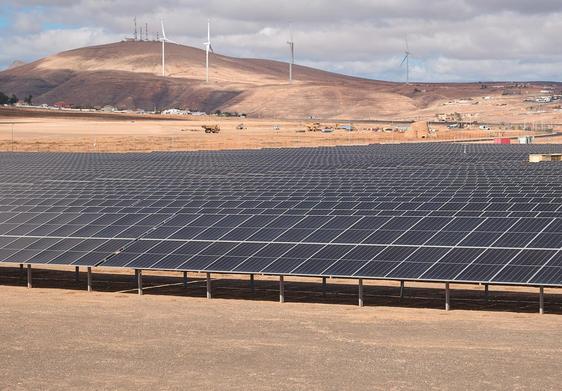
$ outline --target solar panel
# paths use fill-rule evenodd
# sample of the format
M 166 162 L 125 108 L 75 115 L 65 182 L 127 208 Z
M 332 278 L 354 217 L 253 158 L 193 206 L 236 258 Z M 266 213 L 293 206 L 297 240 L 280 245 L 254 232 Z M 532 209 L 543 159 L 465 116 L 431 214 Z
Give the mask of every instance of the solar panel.
M 0 153 L 0 262 L 121 267 L 145 269 L 324 276 L 431 281 L 448 281 L 562 286 L 560 251 L 562 247 L 562 196 L 561 163 L 529 164 L 528 153 L 560 152 L 560 145 L 479 145 L 413 144 L 348 147 L 134 154 Z

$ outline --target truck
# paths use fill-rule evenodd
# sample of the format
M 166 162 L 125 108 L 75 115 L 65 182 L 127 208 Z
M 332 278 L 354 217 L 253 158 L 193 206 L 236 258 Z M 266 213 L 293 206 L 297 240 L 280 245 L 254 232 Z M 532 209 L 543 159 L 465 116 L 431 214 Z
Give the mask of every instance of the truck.
M 220 131 L 220 127 L 217 123 L 216 125 L 202 125 L 203 130 L 204 128 L 205 133 L 219 133 Z

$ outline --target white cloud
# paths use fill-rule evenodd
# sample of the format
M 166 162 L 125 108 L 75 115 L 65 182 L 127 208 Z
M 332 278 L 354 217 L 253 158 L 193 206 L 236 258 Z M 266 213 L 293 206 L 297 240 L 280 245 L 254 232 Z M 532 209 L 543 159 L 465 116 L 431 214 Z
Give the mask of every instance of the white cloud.
M 509 79 L 561 80 L 562 54 L 558 52 L 558 42 L 562 32 L 562 3 L 558 0 L 527 1 L 519 0 L 351 0 L 344 2 L 325 0 L 286 0 L 281 2 L 270 0 L 229 1 L 225 0 L 161 0 L 157 2 L 144 0 L 21 0 L 9 9 L 11 25 L 0 36 L 0 66 L 6 66 L 14 60 L 31 60 L 66 49 L 119 40 L 132 32 L 132 18 L 136 15 L 140 25 L 149 22 L 149 31 L 156 31 L 160 17 L 165 18 L 167 33 L 174 40 L 199 47 L 204 40 L 207 18 L 213 18 L 213 47 L 220 53 L 234 56 L 270 58 L 285 60 L 288 54 L 287 42 L 289 21 L 293 26 L 297 59 L 299 63 L 354 75 L 383 79 L 404 80 L 404 70 L 399 66 L 404 50 L 404 39 L 407 34 L 412 54 L 411 77 L 421 81 L 447 81 Z M 70 26 L 70 30 L 61 30 L 60 26 Z M 42 26 L 58 26 L 51 29 Z

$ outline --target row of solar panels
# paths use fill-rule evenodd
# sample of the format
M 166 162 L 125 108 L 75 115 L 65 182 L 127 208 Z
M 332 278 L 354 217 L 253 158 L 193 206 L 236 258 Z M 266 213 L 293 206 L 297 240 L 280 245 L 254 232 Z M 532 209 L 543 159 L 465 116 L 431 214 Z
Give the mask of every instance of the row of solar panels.
M 13 236 L 94 238 L 124 238 L 133 239 L 141 237 L 148 239 L 295 242 L 356 244 L 382 244 L 456 246 L 536 248 L 556 249 L 562 246 L 562 218 L 498 218 L 452 217 L 356 216 L 241 215 L 183 214 L 170 215 L 156 214 L 149 215 L 137 214 L 42 214 L 20 213 L 16 214 L 0 214 L 0 235 Z
M 467 155 L 458 145 L 417 145 L 293 150 L 236 151 L 158 154 L 0 154 L 0 260 L 5 262 L 124 267 L 150 269 L 245 273 L 484 282 L 562 286 L 560 251 L 562 247 L 562 207 L 560 166 L 555 163 L 536 165 L 526 163 L 528 151 L 545 151 L 554 147 L 525 147 L 469 146 Z
M 7 263 L 16 263 L 116 267 L 144 269 L 195 271 L 227 273 L 259 273 L 277 275 L 318 276 L 413 280 L 503 283 L 508 284 L 559 285 L 562 267 L 562 250 L 507 249 L 423 246 L 384 246 L 284 243 L 187 241 L 77 239 L 0 237 L 0 259 Z

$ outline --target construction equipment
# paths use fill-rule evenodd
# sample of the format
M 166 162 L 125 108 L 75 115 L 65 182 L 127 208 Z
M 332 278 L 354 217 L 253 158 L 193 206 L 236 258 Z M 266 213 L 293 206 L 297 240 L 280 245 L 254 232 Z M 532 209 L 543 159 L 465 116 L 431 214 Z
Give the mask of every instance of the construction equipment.
M 237 125 L 236 129 L 239 130 L 245 130 L 248 128 L 243 124 L 245 123 L 240 123 L 242 124 Z
M 203 130 L 204 128 L 205 133 L 219 133 L 220 131 L 220 127 L 217 123 L 216 125 L 202 125 Z
M 322 131 L 322 127 L 321 123 L 317 122 L 312 122 L 314 123 L 308 123 L 305 125 L 308 131 L 315 132 L 317 132 Z
M 348 124 L 337 124 L 335 125 L 335 129 L 348 131 L 349 132 L 355 131 L 358 129 L 350 123 Z

